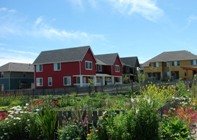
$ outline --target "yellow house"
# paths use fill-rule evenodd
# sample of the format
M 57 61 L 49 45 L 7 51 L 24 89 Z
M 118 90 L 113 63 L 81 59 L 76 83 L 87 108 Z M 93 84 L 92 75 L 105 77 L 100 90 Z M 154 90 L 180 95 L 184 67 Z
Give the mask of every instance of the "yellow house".
M 180 79 L 191 80 L 195 74 L 197 74 L 197 55 L 191 53 L 191 52 L 184 50 L 181 51 L 178 51 L 164 52 L 154 57 L 146 62 L 142 65 L 144 72 L 144 73 L 149 81 L 172 80 Z

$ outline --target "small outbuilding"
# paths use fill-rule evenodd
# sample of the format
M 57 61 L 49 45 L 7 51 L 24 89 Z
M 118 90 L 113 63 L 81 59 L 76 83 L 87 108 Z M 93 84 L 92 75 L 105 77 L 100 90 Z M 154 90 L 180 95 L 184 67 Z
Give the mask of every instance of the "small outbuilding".
M 32 64 L 16 63 L 10 62 L 0 67 L 0 91 L 8 90 L 25 89 L 30 89 L 34 82 L 34 68 Z

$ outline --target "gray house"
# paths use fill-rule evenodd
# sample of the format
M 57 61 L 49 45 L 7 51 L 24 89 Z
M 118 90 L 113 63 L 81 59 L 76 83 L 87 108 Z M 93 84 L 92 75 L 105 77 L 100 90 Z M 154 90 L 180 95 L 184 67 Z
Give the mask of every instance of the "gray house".
M 33 65 L 29 64 L 19 63 L 14 63 L 10 62 L 12 63 L 8 63 L 0 67 L 0 91 L 9 90 L 22 89 L 26 89 L 31 88 L 31 85 L 34 81 L 34 69 Z
M 140 66 L 138 59 L 138 57 L 134 56 L 136 57 L 124 57 L 120 58 L 122 62 L 123 66 L 123 75 L 128 77 L 130 81 L 137 81 L 138 77 L 137 70 Z

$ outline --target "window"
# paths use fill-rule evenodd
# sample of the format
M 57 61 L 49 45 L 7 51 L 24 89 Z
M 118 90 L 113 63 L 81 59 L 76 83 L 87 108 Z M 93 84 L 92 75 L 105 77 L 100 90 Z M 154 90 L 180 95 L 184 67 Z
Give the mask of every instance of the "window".
M 70 86 L 71 84 L 71 76 L 64 76 L 63 79 L 63 85 L 66 86 Z
M 120 72 L 120 66 L 119 65 L 115 65 L 115 72 Z
M 85 61 L 85 69 L 88 70 L 92 70 L 92 61 Z
M 167 67 L 171 66 L 171 62 L 167 62 Z
M 36 72 L 42 72 L 43 70 L 43 66 L 41 65 L 36 65 Z
M 154 67 L 159 67 L 159 62 L 155 62 L 151 65 Z
M 197 66 L 197 60 L 191 60 L 191 65 L 195 66 L 196 64 Z
M 48 86 L 52 86 L 52 77 L 48 77 Z
M 155 62 L 157 63 L 155 64 L 158 69 L 159 66 L 159 62 Z
M 79 84 L 80 82 L 80 77 L 76 77 L 76 83 Z
M 180 61 L 172 61 L 172 66 L 180 66 Z
M 43 78 L 36 78 L 36 86 L 43 86 Z
M 0 74 L 0 77 L 4 77 L 4 73 L 2 71 Z
M 102 65 L 97 65 L 97 70 L 98 72 L 102 72 Z
M 53 67 L 54 65 L 54 71 L 60 71 L 61 69 L 61 63 L 54 63 Z

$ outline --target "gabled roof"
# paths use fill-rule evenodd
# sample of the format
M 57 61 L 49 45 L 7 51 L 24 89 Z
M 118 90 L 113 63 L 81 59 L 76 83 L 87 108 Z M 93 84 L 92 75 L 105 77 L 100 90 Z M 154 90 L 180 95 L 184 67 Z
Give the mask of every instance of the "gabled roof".
M 42 51 L 36 59 L 33 64 L 43 64 L 52 63 L 65 62 L 82 61 L 85 56 L 85 55 L 90 48 L 90 46 L 84 46 L 80 47 L 70 48 L 54 50 L 46 51 Z
M 176 51 L 164 52 L 154 57 L 143 64 L 143 68 L 144 66 L 148 66 L 150 62 L 162 62 L 175 61 L 186 60 L 190 60 L 197 59 L 197 55 L 191 53 L 191 52 L 184 50 L 180 50 L 182 51 Z
M 106 63 L 105 63 L 100 60 L 96 58 L 96 64 L 99 65 L 106 65 Z
M 11 62 L 9 63 L 8 63 L 0 67 L 0 72 L 34 72 L 34 66 L 31 64 L 19 63 L 15 63 Z
M 124 65 L 132 67 L 140 67 L 140 65 L 137 57 L 136 56 L 134 57 L 126 57 L 120 58 L 123 64 Z
M 100 60 L 102 62 L 106 64 L 104 65 L 113 65 L 114 64 L 117 57 L 118 57 L 118 53 L 110 53 L 112 54 L 107 54 L 95 55 L 96 59 Z

